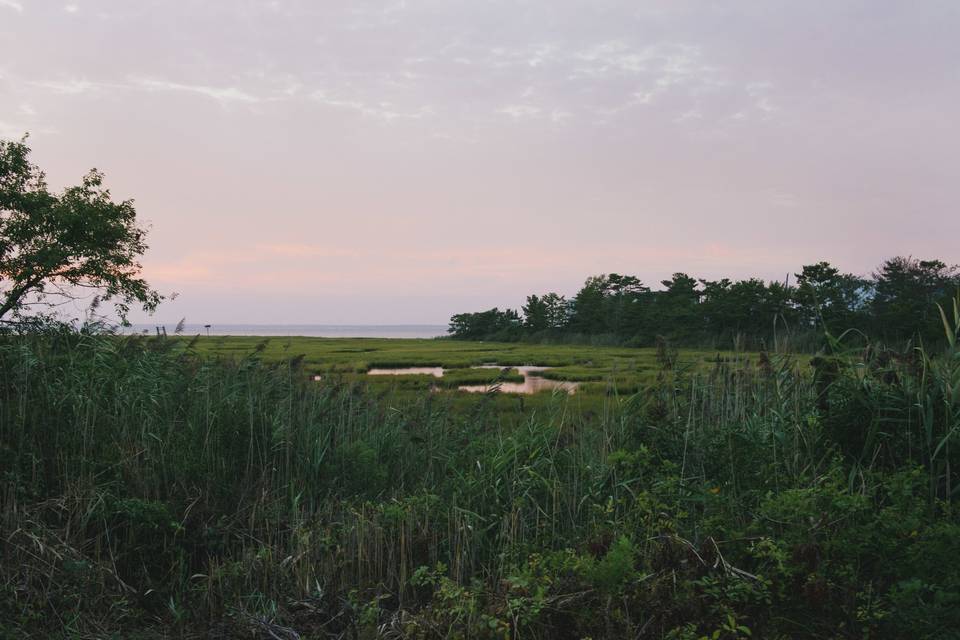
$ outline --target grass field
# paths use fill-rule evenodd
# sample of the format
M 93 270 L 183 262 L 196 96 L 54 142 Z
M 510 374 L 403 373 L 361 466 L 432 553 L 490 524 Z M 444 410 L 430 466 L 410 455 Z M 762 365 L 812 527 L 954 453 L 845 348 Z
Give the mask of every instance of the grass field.
M 339 338 L 292 337 L 219 336 L 195 338 L 192 347 L 202 354 L 242 358 L 258 352 L 267 363 L 302 358 L 305 369 L 312 375 L 333 376 L 365 381 L 380 386 L 421 388 L 417 382 L 437 382 L 426 376 L 366 376 L 368 370 L 414 367 L 442 367 L 447 370 L 442 380 L 469 383 L 496 379 L 497 370 L 471 368 L 492 364 L 508 367 L 529 365 L 549 367 L 542 375 L 550 379 L 587 383 L 580 388 L 587 392 L 606 391 L 614 388 L 621 393 L 635 392 L 640 386 L 654 379 L 668 357 L 676 370 L 703 370 L 721 361 L 739 360 L 746 364 L 759 356 L 755 353 L 709 350 L 682 350 L 676 353 L 668 353 L 652 348 L 603 347 L 583 345 L 550 345 L 421 339 Z
M 218 336 L 194 338 L 191 346 L 200 354 L 238 359 L 257 354 L 265 363 L 302 359 L 304 371 L 325 381 L 362 382 L 378 392 L 391 395 L 400 402 L 429 389 L 443 392 L 450 404 L 464 409 L 479 402 L 477 395 L 456 391 L 459 385 L 493 385 L 498 382 L 518 382 L 524 380 L 513 367 L 530 365 L 550 368 L 538 374 L 546 379 L 578 383 L 576 393 L 565 401 L 572 409 L 590 413 L 597 412 L 612 399 L 624 400 L 653 382 L 665 366 L 679 372 L 706 371 L 721 362 L 734 362 L 743 366 L 755 365 L 759 360 L 758 353 L 706 350 L 681 350 L 573 345 L 550 345 L 419 339 Z M 513 393 L 500 393 L 492 400 L 505 416 L 536 409 L 558 401 L 555 395 L 568 395 L 547 390 L 524 398 Z M 428 375 L 367 375 L 370 369 L 397 369 L 409 367 L 443 367 L 443 378 Z M 490 364 L 512 367 L 509 373 L 475 367 Z

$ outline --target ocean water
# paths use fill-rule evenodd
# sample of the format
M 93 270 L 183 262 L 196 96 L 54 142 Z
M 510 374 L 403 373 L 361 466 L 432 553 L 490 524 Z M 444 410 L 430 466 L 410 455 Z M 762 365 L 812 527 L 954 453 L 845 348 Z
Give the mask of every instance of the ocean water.
M 183 335 L 240 336 L 298 336 L 340 338 L 353 337 L 388 338 L 432 338 L 446 335 L 446 325 L 336 325 L 302 324 L 214 324 L 208 325 L 187 323 L 183 327 Z M 135 324 L 125 329 L 124 333 L 144 333 L 155 334 L 158 327 L 165 328 L 168 335 L 173 335 L 177 324 L 158 324 Z

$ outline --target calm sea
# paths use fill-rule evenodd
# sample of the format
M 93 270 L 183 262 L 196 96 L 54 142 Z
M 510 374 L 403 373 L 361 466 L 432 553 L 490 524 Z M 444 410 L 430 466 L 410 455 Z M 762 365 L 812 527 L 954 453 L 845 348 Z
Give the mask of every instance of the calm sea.
M 387 338 L 432 338 L 445 335 L 447 327 L 443 325 L 358 325 L 266 324 L 215 324 L 207 325 L 187 323 L 183 328 L 183 335 L 240 336 L 300 336 L 337 338 L 356 337 Z M 156 334 L 157 327 L 166 328 L 167 334 L 173 334 L 176 327 L 175 324 L 135 324 L 126 329 L 126 333 L 143 333 Z

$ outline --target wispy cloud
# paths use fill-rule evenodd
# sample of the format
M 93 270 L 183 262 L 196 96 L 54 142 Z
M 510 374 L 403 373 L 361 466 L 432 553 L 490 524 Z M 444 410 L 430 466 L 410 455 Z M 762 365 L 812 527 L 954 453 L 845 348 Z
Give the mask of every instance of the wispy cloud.
M 437 41 L 418 42 L 391 57 L 378 52 L 369 60 L 338 60 L 315 67 L 282 63 L 260 54 L 245 70 L 216 73 L 212 69 L 204 76 L 181 77 L 144 71 L 128 74 L 119 81 L 95 82 L 80 77 L 33 82 L 34 86 L 65 96 L 109 91 L 139 91 L 191 95 L 214 101 L 222 106 L 282 103 L 305 103 L 349 112 L 363 118 L 387 124 L 411 123 L 429 119 L 446 132 L 467 127 L 487 127 L 505 121 L 524 126 L 577 123 L 607 126 L 635 116 L 636 109 L 663 122 L 703 119 L 705 124 L 731 120 L 729 115 L 710 120 L 709 115 L 736 113 L 767 119 L 778 109 L 769 85 L 738 79 L 736 71 L 710 62 L 708 44 L 678 41 L 640 43 L 630 39 L 598 39 L 573 42 L 561 39 L 491 45 L 485 36 L 458 35 Z M 368 5 L 346 12 L 354 17 L 367 16 L 384 28 L 382 20 L 412 20 L 418 9 L 396 1 L 383 10 Z M 714 110 L 712 102 L 700 98 L 715 92 L 723 108 Z M 277 5 L 286 20 L 287 5 Z
M 349 110 L 367 117 L 390 123 L 399 120 L 418 120 L 434 115 L 435 111 L 433 107 L 425 105 L 412 110 L 402 109 L 390 102 L 385 101 L 377 102 L 368 102 L 357 99 L 342 99 L 329 96 L 323 91 L 313 91 L 309 98 L 316 102 L 331 107 Z
M 98 83 L 91 82 L 85 79 L 75 78 L 65 80 L 47 81 L 39 81 L 28 83 L 31 85 L 51 91 L 55 93 L 67 95 L 77 95 L 86 93 L 100 86 Z
M 494 47 L 489 52 L 488 60 L 493 66 L 502 67 L 517 65 L 533 68 L 540 67 L 548 63 L 561 60 L 564 54 L 558 45 L 550 43 L 538 43 L 515 48 L 503 47 Z
M 660 43 L 637 48 L 626 42 L 619 40 L 612 40 L 603 42 L 577 52 L 572 56 L 575 62 L 572 77 L 607 78 L 613 75 L 647 75 L 652 77 L 656 86 L 667 87 L 692 81 L 700 83 L 717 72 L 715 68 L 703 62 L 700 46 L 684 43 Z
M 509 117 L 516 122 L 532 119 L 537 119 L 548 120 L 555 124 L 561 124 L 567 121 L 573 117 L 573 113 L 560 107 L 546 108 L 530 104 L 520 103 L 518 104 L 509 104 L 494 110 L 497 114 Z
M 497 114 L 502 114 L 510 117 L 515 120 L 539 116 L 544 111 L 539 107 L 527 104 L 514 104 L 507 105 L 496 110 Z
M 222 87 L 192 84 L 187 84 L 152 78 L 131 78 L 131 84 L 136 87 L 150 91 L 166 92 L 190 93 L 213 99 L 223 104 L 228 103 L 259 103 L 262 99 L 243 90 L 233 87 Z
M 493 111 L 518 122 L 549 118 L 555 122 L 566 120 L 573 112 L 593 113 L 596 123 L 605 123 L 638 107 L 649 107 L 669 98 L 672 102 L 670 112 L 663 116 L 675 118 L 677 103 L 687 103 L 682 120 L 690 120 L 698 109 L 699 97 L 722 91 L 733 94 L 733 71 L 708 62 L 703 46 L 688 42 L 658 42 L 641 45 L 622 39 L 610 39 L 579 46 L 557 43 L 494 47 L 480 52 L 462 47 L 464 55 L 450 58 L 454 65 L 469 61 L 476 70 L 470 77 L 486 78 L 483 84 L 493 86 L 523 82 L 527 86 L 516 101 L 501 101 L 501 106 L 492 106 Z M 771 106 L 758 97 L 748 96 L 754 106 Z
M 21 3 L 14 0 L 0 0 L 0 7 L 8 8 L 13 10 L 19 13 L 23 13 L 23 6 Z
M 634 74 L 647 71 L 654 60 L 660 56 L 656 47 L 649 46 L 639 51 L 634 50 L 631 46 L 622 41 L 615 40 L 600 43 L 576 53 L 573 57 L 579 63 L 574 70 L 573 77 L 585 76 L 590 77 L 606 76 L 612 73 L 625 73 Z
M 674 121 L 678 123 L 683 123 L 691 121 L 699 120 L 703 119 L 703 113 L 698 109 L 691 109 L 686 111 L 685 111 L 676 117 Z
M 357 6 L 352 6 L 347 13 L 350 17 L 344 24 L 344 28 L 353 31 L 368 30 L 397 25 L 401 16 L 407 9 L 407 0 L 399 0 L 395 2 L 384 3 L 380 6 L 370 7 L 364 6 L 360 3 L 356 3 Z
M 62 95 L 70 95 L 75 96 L 104 91 L 142 91 L 164 93 L 177 93 L 190 94 L 213 100 L 223 105 L 232 104 L 250 104 L 289 99 L 297 95 L 301 87 L 287 77 L 281 87 L 275 87 L 260 94 L 235 86 L 220 86 L 212 84 L 187 83 L 153 77 L 131 76 L 122 81 L 114 82 L 91 81 L 85 78 L 73 78 L 25 82 L 25 85 Z
M 779 110 L 777 106 L 772 101 L 769 95 L 770 90 L 773 88 L 773 84 L 769 82 L 754 82 L 746 84 L 746 91 L 749 97 L 753 99 L 755 108 L 768 116 Z

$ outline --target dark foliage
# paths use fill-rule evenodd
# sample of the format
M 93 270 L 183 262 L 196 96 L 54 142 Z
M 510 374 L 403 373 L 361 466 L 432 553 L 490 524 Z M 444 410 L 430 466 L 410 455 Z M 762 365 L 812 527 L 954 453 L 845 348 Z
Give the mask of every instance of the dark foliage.
M 512 310 L 457 314 L 451 321 L 449 334 L 456 339 L 520 340 L 594 340 L 602 335 L 608 342 L 651 347 L 659 335 L 683 345 L 734 345 L 754 348 L 776 344 L 805 349 L 821 348 L 824 330 L 836 335 L 852 330 L 861 336 L 902 344 L 910 340 L 942 343 L 942 332 L 935 304 L 947 304 L 960 286 L 960 270 L 940 261 L 898 257 L 887 260 L 870 279 L 843 273 L 825 261 L 803 267 L 794 282 L 765 282 L 759 279 L 708 281 L 677 272 L 653 291 L 635 277 L 616 274 L 594 276 L 569 300 L 555 293 L 528 296 L 521 315 Z
M 960 306 L 951 305 L 942 318 L 950 348 L 934 357 L 926 351 L 846 350 L 837 342 L 809 368 L 782 356 L 718 360 L 712 372 L 686 373 L 666 340 L 660 341 L 658 381 L 595 417 L 576 412 L 569 396 L 556 396 L 556 406 L 510 428 L 480 398 L 474 410 L 460 413 L 436 393 L 390 405 L 362 387 L 334 382 L 310 383 L 297 362 L 264 364 L 256 351 L 241 360 L 220 361 L 199 357 L 181 340 L 93 335 L 59 328 L 40 334 L 0 338 L 0 637 L 502 638 L 942 638 L 960 627 L 960 575 L 954 567 L 960 524 L 954 504 L 960 484 L 960 353 L 957 346 Z
M 93 296 L 96 301 L 111 301 L 122 319 L 133 303 L 147 310 L 153 310 L 162 298 L 139 276 L 139 257 L 146 251 L 145 231 L 137 225 L 136 214 L 132 201 L 114 202 L 103 183 L 103 174 L 93 169 L 85 176 L 80 185 L 68 188 L 59 194 L 49 191 L 43 172 L 29 161 L 30 150 L 24 142 L 0 141 L 0 322 L 36 320 L 40 311 L 48 310 L 67 300 Z

